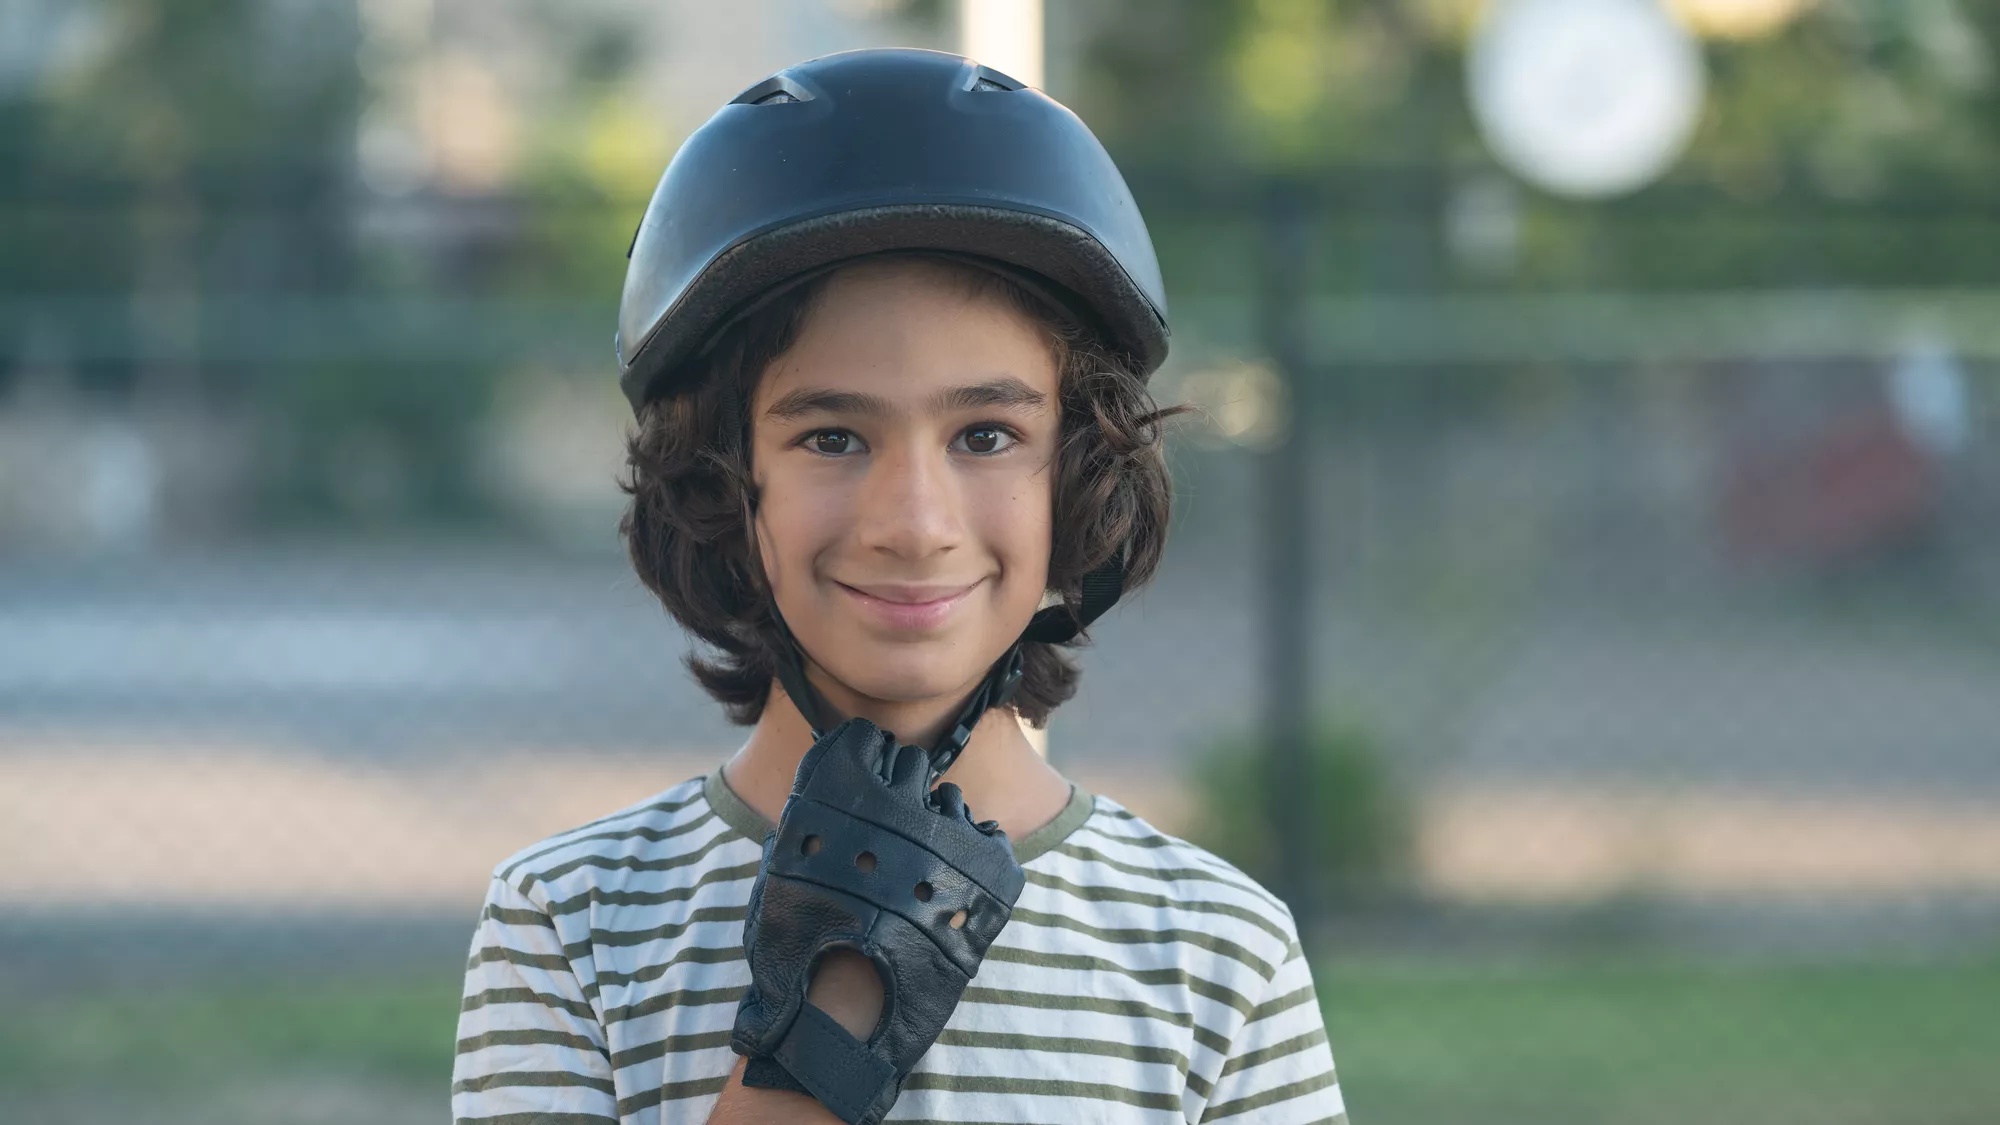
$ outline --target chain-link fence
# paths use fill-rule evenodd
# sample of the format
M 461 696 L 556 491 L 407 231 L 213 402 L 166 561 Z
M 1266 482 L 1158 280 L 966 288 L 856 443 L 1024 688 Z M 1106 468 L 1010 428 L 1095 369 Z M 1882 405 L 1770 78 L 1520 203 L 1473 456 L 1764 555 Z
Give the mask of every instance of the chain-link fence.
M 1787 207 L 1668 189 L 1636 209 L 1560 208 L 1451 168 L 1412 171 L 1384 140 L 1330 171 L 1251 172 L 1198 153 L 1167 163 L 1145 144 L 1149 119 L 1100 80 L 1204 19 L 1168 4 L 1145 42 L 1117 39 L 1116 7 L 1051 18 L 1051 69 L 1122 156 L 1161 247 L 1175 310 L 1174 357 L 1155 387 L 1202 410 L 1172 436 L 1177 521 L 1161 575 L 1094 629 L 1080 695 L 1056 714 L 1049 753 L 1066 774 L 1296 895 L 1349 1111 L 1357 1123 L 1988 1122 L 2000 1106 L 2000 961 L 2000 279 L 1976 260 L 1995 232 L 1990 203 L 1962 195 Z M 25 6 L 33 67 L 0 50 L 9 158 L 0 169 L 0 1066 L 0 1117 L 27 1122 L 411 1122 L 444 1120 L 463 952 L 489 869 L 509 852 L 706 771 L 743 740 L 680 667 L 687 643 L 632 576 L 615 539 L 623 404 L 607 368 L 620 253 L 667 150 L 648 114 L 698 115 L 773 64 L 855 42 L 948 42 L 939 4 L 749 4 L 755 36 L 704 5 L 662 6 L 648 36 L 628 34 L 639 5 L 331 5 L 312 20 L 279 3 L 213 3 L 181 23 L 132 2 Z M 1272 715 L 1288 706 L 1302 769 L 1293 872 L 1270 814 Z M 197 81 L 204 50 L 256 40 L 297 65 Z M 1734 262 L 1761 246 L 1798 271 L 1738 276 Z M 1273 287 L 1285 248 L 1305 251 L 1297 284 Z M 1714 46 L 1753 63 L 1778 47 Z

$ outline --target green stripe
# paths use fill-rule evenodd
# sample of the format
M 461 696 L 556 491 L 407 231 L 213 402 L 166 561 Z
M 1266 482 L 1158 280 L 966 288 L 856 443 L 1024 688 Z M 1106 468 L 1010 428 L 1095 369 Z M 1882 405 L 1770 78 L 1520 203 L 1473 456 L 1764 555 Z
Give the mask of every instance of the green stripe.
M 1087 1054 L 1118 1058 L 1140 1063 L 1170 1066 L 1180 1073 L 1188 1070 L 1188 1060 L 1184 1054 L 1170 1048 L 1133 1045 L 1098 1039 L 1046 1036 L 1019 1033 L 978 1031 L 946 1028 L 935 1042 L 948 1046 L 998 1050 L 1039 1051 L 1061 1054 Z
M 583 867 L 590 866 L 607 869 L 624 868 L 631 870 L 664 870 L 686 865 L 721 843 L 729 842 L 725 835 L 705 841 L 698 851 L 677 856 L 667 860 L 652 860 L 629 856 L 610 857 L 592 853 L 570 859 L 542 871 L 526 873 L 517 889 L 525 896 L 536 883 L 548 883 Z M 581 837 L 571 842 L 580 843 L 586 840 L 626 840 L 644 838 L 657 842 L 689 832 L 718 820 L 711 809 L 695 819 L 664 831 L 647 828 Z
M 552 1113 L 543 1111 L 516 1113 L 493 1116 L 455 1118 L 455 1125 L 619 1125 L 617 1119 L 594 1114 L 576 1113 Z
M 921 1071 L 910 1074 L 903 1089 L 936 1090 L 958 1093 L 1039 1095 L 1122 1103 L 1149 1109 L 1178 1110 L 1183 1106 L 1178 1094 L 1132 1090 L 1107 1084 L 1048 1079 L 1034 1079 L 1004 1076 L 962 1075 L 941 1074 Z
M 533 881 L 548 882 L 582 868 L 589 867 L 604 871 L 663 872 L 698 865 L 717 847 L 728 846 L 737 842 L 719 835 L 704 845 L 700 850 L 662 859 L 644 859 L 630 856 L 610 857 L 592 854 L 575 858 L 545 872 L 529 876 L 524 886 L 531 886 Z
M 1267 1000 L 1258 1006 L 1251 1014 L 1246 1022 L 1246 1026 L 1277 1015 L 1303 1004 L 1316 1003 L 1313 986 L 1308 983 L 1290 993 Z
M 1273 967 L 1237 943 L 1203 932 L 1174 928 L 1155 930 L 1125 927 L 1098 927 L 1065 916 L 1024 909 L 1016 905 L 1011 914 L 1012 921 L 1074 931 L 1117 944 L 1157 944 L 1180 942 L 1237 960 L 1268 981 L 1274 974 Z
M 509 925 L 528 925 L 552 930 L 556 928 L 552 919 L 542 911 L 531 909 L 517 909 L 502 907 L 489 902 L 482 913 L 482 920 L 493 920 Z
M 496 1029 L 457 1041 L 455 1054 L 462 1055 L 497 1046 L 513 1046 L 532 1045 L 565 1047 L 594 1053 L 608 1058 L 602 1046 L 588 1037 L 551 1029 L 534 1028 L 530 1029 Z
M 1149 867 L 1119 860 L 1080 843 L 1066 843 L 1053 850 L 1064 856 L 1084 863 L 1099 864 L 1127 874 L 1153 878 L 1163 882 L 1182 880 L 1202 881 L 1233 888 L 1252 895 L 1273 908 L 1274 912 L 1283 911 L 1280 902 L 1250 881 L 1229 878 L 1205 868 L 1177 867 Z
M 760 860 L 729 867 L 716 868 L 704 873 L 691 885 L 656 891 L 635 891 L 607 890 L 596 887 L 567 899 L 551 900 L 546 910 L 550 916 L 567 915 L 587 910 L 595 906 L 615 907 L 624 906 L 653 906 L 689 900 L 702 889 L 713 884 L 755 878 L 762 864 Z
M 1040 968 L 1064 969 L 1118 974 L 1148 985 L 1178 985 L 1195 994 L 1225 1005 L 1245 1016 L 1256 1006 L 1252 1001 L 1231 989 L 1195 976 L 1177 967 L 1154 969 L 1133 969 L 1102 958 L 1087 955 L 1050 953 L 995 945 L 988 950 L 985 960 L 1029 965 Z
M 717 1077 L 697 1079 L 668 1083 L 643 1089 L 628 1098 L 619 1101 L 618 1108 L 621 1117 L 628 1117 L 641 1110 L 658 1106 L 664 1102 L 699 1096 L 720 1094 L 728 1079 L 727 1075 Z
M 1330 1070 L 1314 1076 L 1248 1096 L 1208 1107 L 1201 1120 L 1207 1122 L 1226 1118 L 1304 1096 L 1324 1089 L 1337 1087 L 1336 1075 Z
M 1219 1077 L 1227 1077 L 1241 1070 L 1250 1068 L 1306 1050 L 1327 1042 L 1323 1025 L 1298 1036 L 1229 1059 L 1221 1071 Z
M 702 907 L 691 911 L 681 920 L 642 930 L 611 930 L 592 928 L 588 943 L 609 948 L 629 948 L 660 940 L 672 940 L 682 936 L 695 925 L 707 922 L 729 922 L 742 923 L 747 915 L 747 904 L 738 906 L 726 905 Z
M 1254 883 L 1248 876 L 1222 859 L 1192 843 L 1153 832 L 1146 832 L 1139 835 L 1117 835 L 1092 826 L 1085 827 L 1100 839 L 1151 849 L 1179 848 L 1195 861 L 1210 860 L 1214 862 L 1205 865 L 1218 877 L 1227 881 Z M 1128 813 L 1123 819 L 1134 820 Z
M 1164 1009 L 1137 1000 L 1122 1000 L 1091 996 L 1078 996 L 969 986 L 962 994 L 961 1003 L 986 1003 L 1047 1010 L 1086 1011 L 1131 1018 L 1145 1018 L 1158 1020 L 1179 1028 L 1187 1028 L 1194 1025 L 1192 1014 Z
M 601 971 L 597 978 L 598 988 L 619 987 L 648 982 L 660 978 L 677 965 L 686 963 L 701 964 L 722 964 L 743 960 L 744 952 L 740 946 L 715 947 L 688 946 L 681 949 L 667 960 L 646 965 L 630 974 L 616 971 Z
M 601 982 L 593 975 L 593 979 L 583 980 L 575 973 L 575 966 L 580 961 L 591 964 L 589 943 L 579 943 L 574 947 L 564 945 L 562 954 L 540 954 L 517 950 L 504 946 L 485 946 L 469 958 L 466 967 L 468 973 L 485 964 L 498 962 L 555 973 L 564 973 L 577 982 L 586 999 L 593 1004 L 601 1003 Z
M 1084 830 L 1103 839 L 1149 849 L 1169 848 L 1177 846 L 1177 842 L 1157 834 L 1125 835 L 1111 833 L 1092 825 L 1086 825 Z
M 1197 1024 L 1191 1014 L 1162 1009 L 1139 1001 L 974 987 L 967 987 L 960 1001 L 1059 1011 L 1086 1011 L 1128 1018 L 1145 1018 L 1157 1020 L 1178 1028 L 1189 1029 L 1192 1039 L 1216 1053 L 1226 1055 L 1229 1043 L 1224 1037 Z
M 682 989 L 647 997 L 640 1002 L 606 1009 L 603 1022 L 607 1027 L 611 1024 L 652 1015 L 676 1007 L 689 1007 L 713 1004 L 737 1005 L 747 985 L 702 990 Z
M 717 818 L 712 810 L 707 810 L 695 818 L 675 824 L 667 828 L 659 828 L 643 824 L 601 832 L 570 835 L 561 846 L 568 847 L 590 841 L 623 842 L 641 840 L 658 843 L 687 834 Z
M 616 1095 L 611 1079 L 560 1071 L 535 1071 L 531 1072 L 500 1072 L 463 1079 L 452 1085 L 451 1093 L 478 1093 L 493 1089 L 520 1087 L 553 1088 L 585 1088 Z
M 725 1047 L 731 1042 L 733 1028 L 715 1031 L 673 1036 L 657 1041 L 628 1048 L 612 1054 L 610 1060 L 614 1071 L 660 1059 L 667 1055 Z
M 573 972 L 569 959 L 557 954 L 539 954 L 516 950 L 503 946 L 484 946 L 468 958 L 464 971 L 470 972 L 483 965 L 495 962 L 503 962 L 517 966 L 534 968 L 549 972 Z
M 1072 883 L 1057 876 L 1035 871 L 1026 871 L 1027 882 L 1090 902 L 1118 902 L 1157 908 L 1183 909 L 1197 913 L 1225 916 L 1247 922 L 1263 930 L 1279 942 L 1288 942 L 1290 937 L 1283 927 L 1273 923 L 1260 914 L 1237 905 L 1152 894 L 1108 886 L 1086 886 Z
M 460 1012 L 468 1012 L 499 1004 L 522 1003 L 537 1003 L 548 1008 L 565 1012 L 582 1019 L 595 1020 L 595 1014 L 588 1004 L 584 1002 L 536 992 L 526 988 L 502 988 L 485 990 L 462 1000 Z
M 1168 1066 L 1184 1078 L 1187 1087 L 1205 1099 L 1210 1095 L 1210 1083 L 1200 1075 L 1190 1072 L 1187 1056 L 1171 1048 L 1138 1046 L 1105 1040 L 963 1030 L 947 1028 L 935 1042 L 943 1045 L 983 1049 L 1039 1051 L 1065 1055 L 1090 1054 L 1119 1058 L 1140 1063 Z
M 510 880 L 513 874 L 524 865 L 569 845 L 580 834 L 621 819 L 644 816 L 653 813 L 672 813 L 688 807 L 701 797 L 698 786 L 693 793 L 677 798 L 668 798 L 636 808 L 622 810 L 586 823 L 549 839 L 542 847 L 518 858 L 496 874 L 503 882 Z M 692 782 L 682 782 L 666 792 L 670 792 Z
M 451 1125 L 618 1125 L 617 1117 L 601 1117 L 595 1113 L 549 1113 L 545 1111 L 534 1111 L 534 1113 L 503 1113 L 497 1117 L 458 1117 Z

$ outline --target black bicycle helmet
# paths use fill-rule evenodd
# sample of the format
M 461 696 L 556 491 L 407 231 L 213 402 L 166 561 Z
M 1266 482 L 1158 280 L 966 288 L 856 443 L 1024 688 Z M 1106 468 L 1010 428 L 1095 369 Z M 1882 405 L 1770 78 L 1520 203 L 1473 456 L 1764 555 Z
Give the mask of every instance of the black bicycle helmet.
M 1128 187 L 1101 144 L 1077 116 L 1042 92 L 959 55 L 912 49 L 869 49 L 829 55 L 785 69 L 742 92 L 686 140 L 667 167 L 632 240 L 615 341 L 621 387 L 635 410 L 674 388 L 715 333 L 774 292 L 850 259 L 897 250 L 934 251 L 971 259 L 1016 278 L 1082 320 L 1146 378 L 1164 362 L 1168 343 L 1164 290 L 1152 242 Z M 1123 583 L 1122 563 L 1114 561 L 1084 577 L 1079 604 L 1039 610 L 1021 640 L 1060 643 L 1073 637 L 1118 599 Z M 985 709 L 1008 701 L 1020 681 L 1019 641 L 994 666 L 932 753 L 934 775 L 949 767 Z M 781 685 L 819 735 L 838 721 L 806 679 L 797 645 L 785 629 L 786 648 L 777 661 Z
M 662 176 L 631 246 L 616 339 L 621 386 L 635 409 L 672 386 L 685 362 L 734 312 L 772 287 L 850 257 L 898 249 L 945 250 L 990 259 L 1044 278 L 1071 305 L 1092 313 L 1107 343 L 1127 353 L 1143 377 L 1157 369 L 1167 352 L 1166 304 L 1151 240 L 1130 191 L 1108 154 L 1081 119 L 1047 95 L 962 56 L 914 49 L 872 49 L 833 54 L 791 67 L 745 90 L 685 141 Z

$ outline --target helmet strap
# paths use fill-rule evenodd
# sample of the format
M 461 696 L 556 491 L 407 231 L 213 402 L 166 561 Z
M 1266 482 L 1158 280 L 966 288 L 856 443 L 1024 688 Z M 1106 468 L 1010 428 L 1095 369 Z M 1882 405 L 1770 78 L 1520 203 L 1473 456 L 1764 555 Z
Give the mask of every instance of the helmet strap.
M 1074 638 L 1118 600 L 1123 588 L 1124 570 L 1122 557 L 1108 562 L 1084 576 L 1079 607 L 1074 613 L 1066 606 L 1052 606 L 1037 612 L 1021 636 L 991 667 L 950 725 L 930 749 L 930 782 L 934 783 L 953 765 L 968 743 L 973 731 L 989 709 L 1010 704 L 1024 678 L 1025 642 L 1063 643 Z M 772 616 L 781 638 L 775 662 L 778 682 L 811 728 L 815 742 L 840 723 L 839 715 L 806 677 L 803 650 L 773 606 Z
M 1009 703 L 1019 688 L 1025 660 L 1019 640 L 990 667 L 984 679 L 966 701 L 951 724 L 930 750 L 930 780 L 933 784 L 953 764 L 970 740 L 972 732 L 988 709 Z M 776 612 L 772 613 L 782 639 L 775 658 L 775 673 L 780 685 L 810 727 L 815 741 L 840 724 L 841 716 L 806 676 L 804 651 Z

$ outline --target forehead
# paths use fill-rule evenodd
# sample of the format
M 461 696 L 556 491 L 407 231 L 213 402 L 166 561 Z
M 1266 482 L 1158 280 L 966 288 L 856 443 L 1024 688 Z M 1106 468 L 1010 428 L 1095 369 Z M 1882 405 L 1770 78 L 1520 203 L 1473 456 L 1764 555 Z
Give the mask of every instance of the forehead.
M 1010 376 L 1054 398 L 1058 375 L 1056 349 L 1048 328 L 997 284 L 990 283 L 974 269 L 927 260 L 887 258 L 850 266 L 829 276 L 791 347 L 772 364 L 758 386 L 758 401 L 803 387 L 864 391 L 895 402 L 914 403 L 944 387 Z

